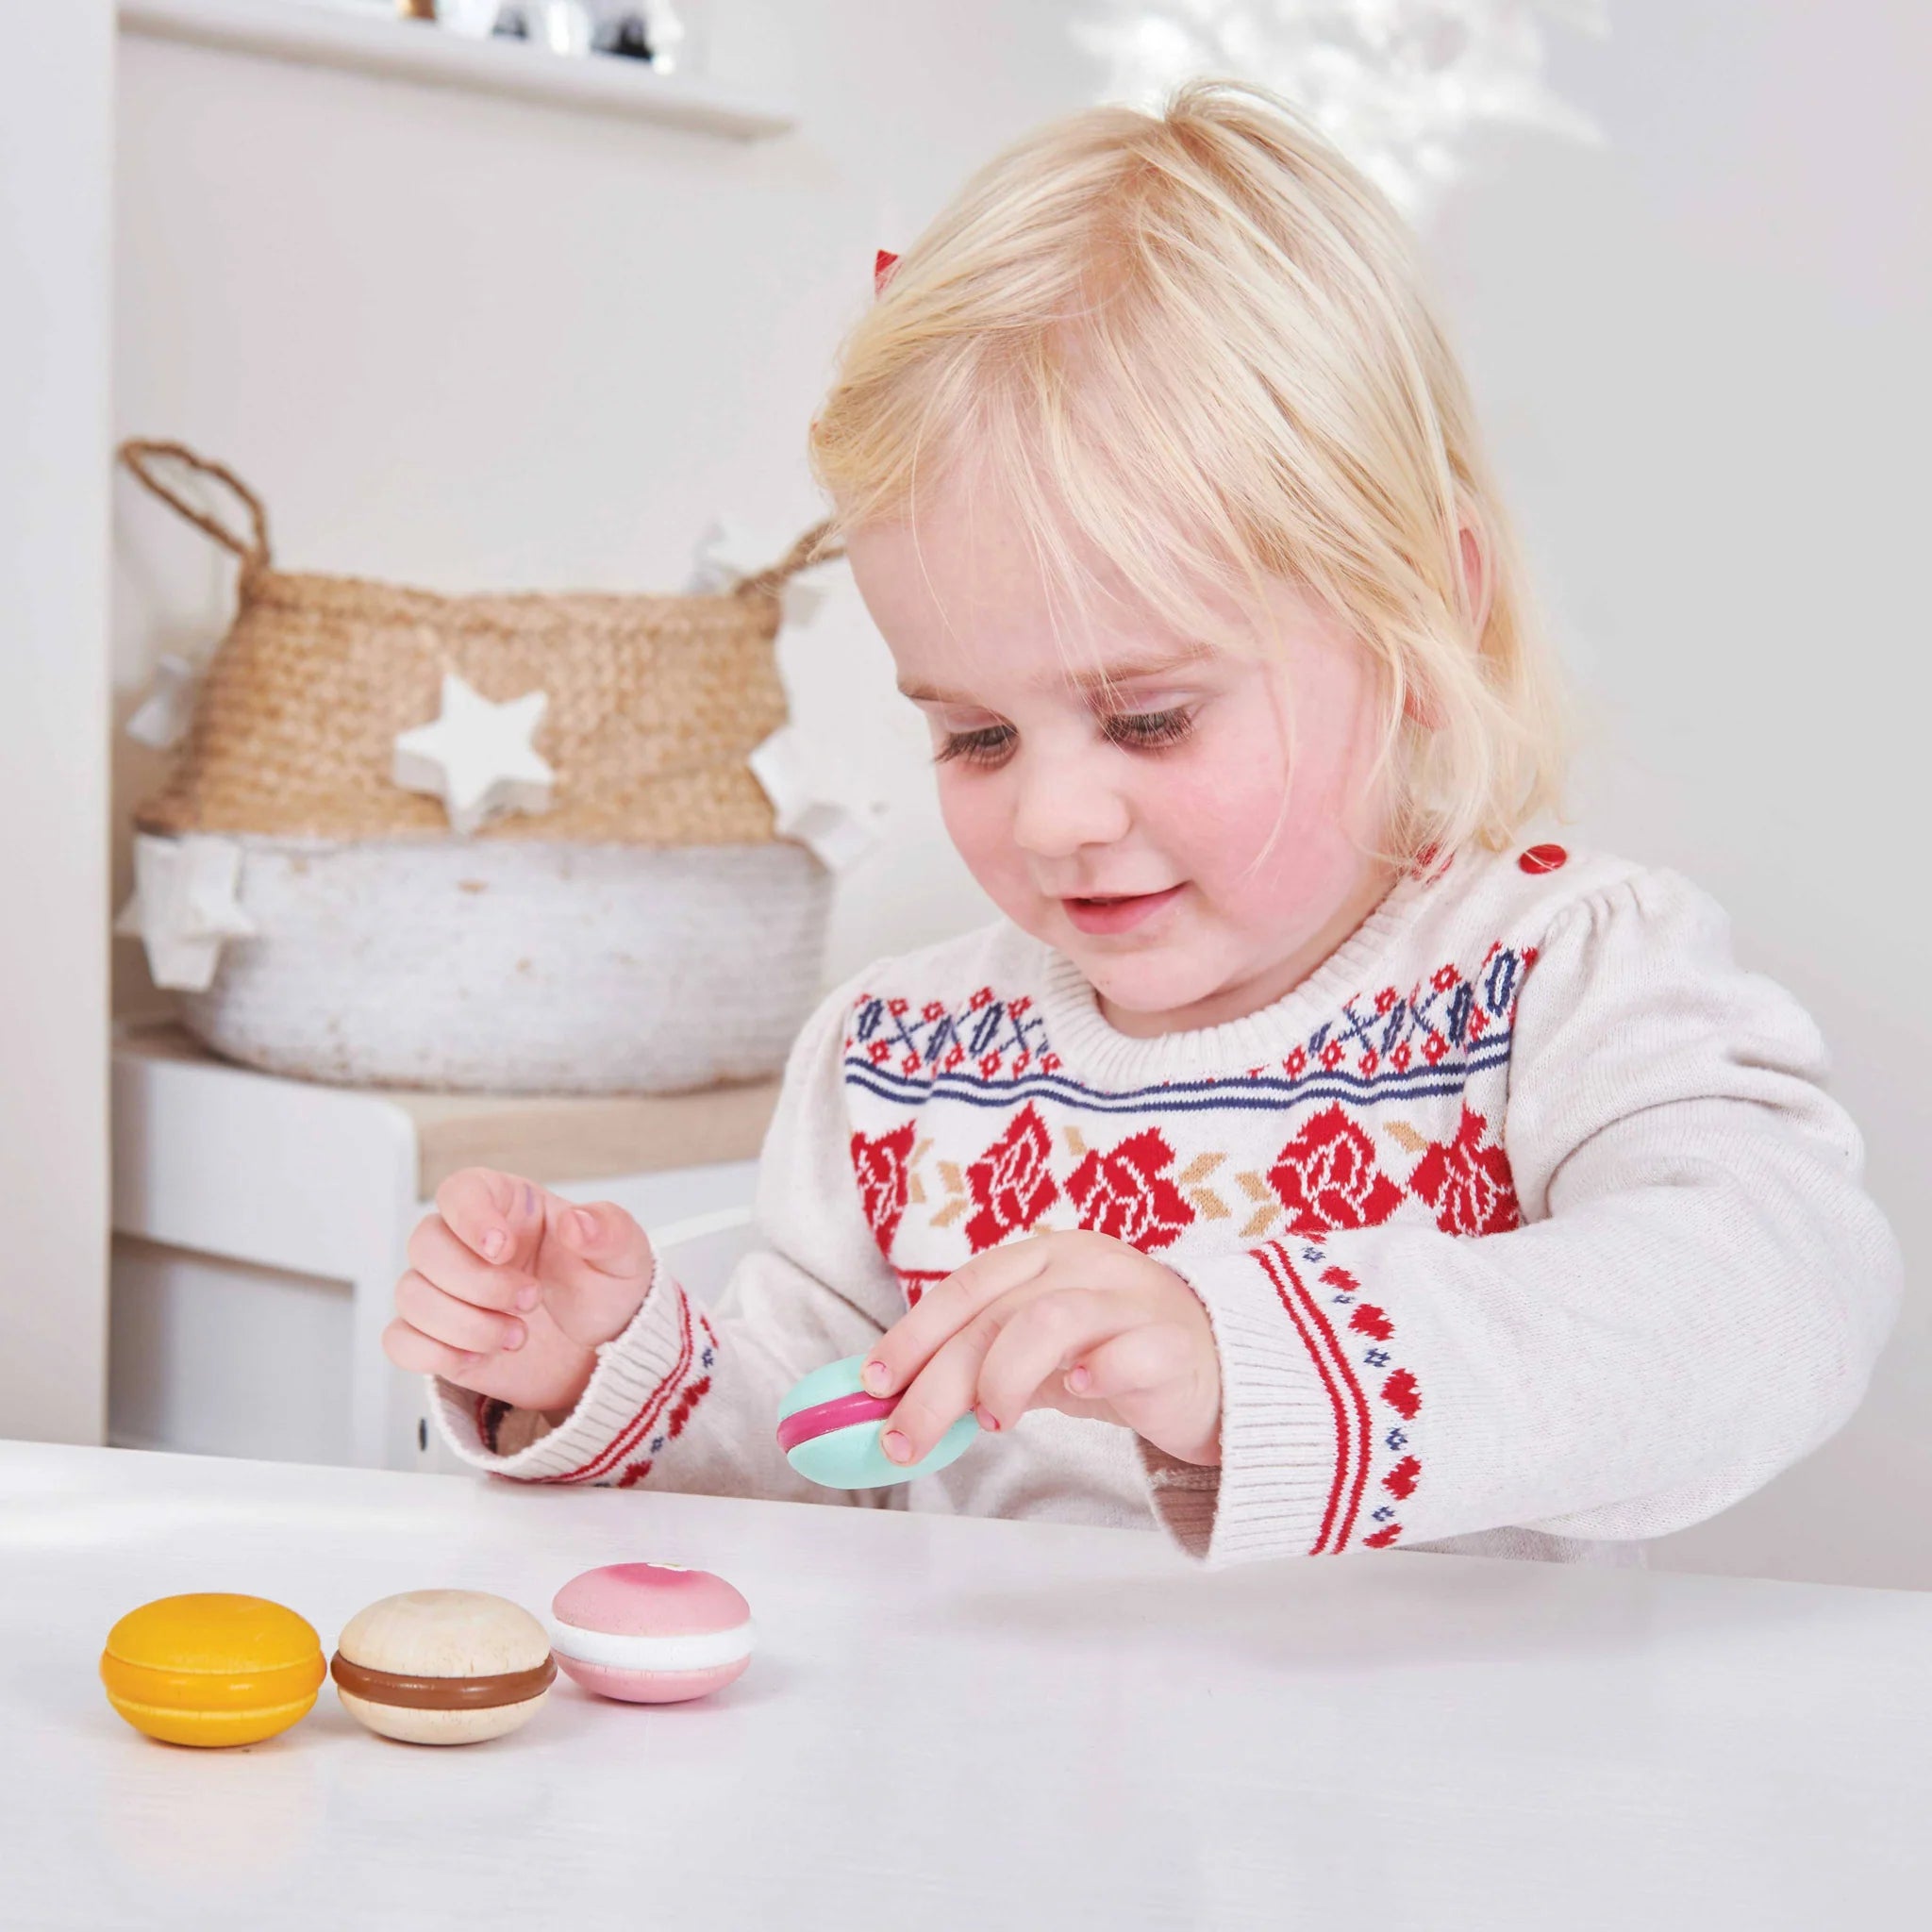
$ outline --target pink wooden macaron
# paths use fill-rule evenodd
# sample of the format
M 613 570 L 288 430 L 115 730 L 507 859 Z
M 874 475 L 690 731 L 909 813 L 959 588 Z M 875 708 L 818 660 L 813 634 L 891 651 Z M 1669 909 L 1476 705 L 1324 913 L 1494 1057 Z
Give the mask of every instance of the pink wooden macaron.
M 553 1601 L 550 1636 L 557 1663 L 572 1679 L 597 1694 L 628 1702 L 665 1703 L 698 1698 L 731 1683 L 746 1669 L 756 1639 L 748 1604 L 736 1589 L 714 1574 L 673 1565 L 640 1562 L 609 1565 L 583 1573 L 563 1587 Z

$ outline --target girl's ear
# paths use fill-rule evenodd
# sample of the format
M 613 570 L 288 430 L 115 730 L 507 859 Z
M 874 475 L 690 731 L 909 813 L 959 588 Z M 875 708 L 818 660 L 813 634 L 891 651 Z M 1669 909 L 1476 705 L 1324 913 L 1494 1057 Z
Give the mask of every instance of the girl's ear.
M 1471 609 L 1474 620 L 1474 634 L 1479 641 L 1486 631 L 1493 592 L 1493 582 L 1487 553 L 1477 525 L 1466 523 L 1459 531 L 1460 558 Z
M 1458 532 L 1459 558 L 1470 607 L 1474 622 L 1474 637 L 1480 641 L 1486 630 L 1494 589 L 1487 553 L 1478 524 L 1472 521 L 1461 525 Z M 1425 692 L 1411 684 L 1405 693 L 1403 708 L 1406 719 L 1425 730 L 1438 729 L 1442 720 Z

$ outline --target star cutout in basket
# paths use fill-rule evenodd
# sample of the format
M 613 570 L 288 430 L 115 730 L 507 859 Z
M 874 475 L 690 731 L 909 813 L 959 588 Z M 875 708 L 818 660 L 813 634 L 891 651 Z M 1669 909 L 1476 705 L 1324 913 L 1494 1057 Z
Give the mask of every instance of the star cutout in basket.
M 492 818 L 511 811 L 541 812 L 549 807 L 555 773 L 534 749 L 532 741 L 547 707 L 548 694 L 539 690 L 499 705 L 483 698 L 458 675 L 443 674 L 441 717 L 436 722 L 396 735 L 391 777 L 396 786 L 441 799 L 454 832 L 466 837 Z
M 242 847 L 233 841 L 202 834 L 175 839 L 138 833 L 134 843 L 135 891 L 114 924 L 116 934 L 143 941 L 152 979 L 157 987 L 202 992 L 211 987 L 225 942 L 256 937 L 258 929 L 239 903 Z
M 158 750 L 172 749 L 186 734 L 192 722 L 200 672 L 191 661 L 175 654 L 165 654 L 158 660 L 147 694 L 124 727 L 129 738 Z

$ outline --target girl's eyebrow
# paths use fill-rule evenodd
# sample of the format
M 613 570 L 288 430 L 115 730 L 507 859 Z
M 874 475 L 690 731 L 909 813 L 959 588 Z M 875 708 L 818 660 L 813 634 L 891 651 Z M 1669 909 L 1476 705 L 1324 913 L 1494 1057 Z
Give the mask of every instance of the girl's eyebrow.
M 1040 688 L 1069 687 L 1086 694 L 1166 675 L 1200 661 L 1213 655 L 1208 644 L 1194 643 L 1158 656 L 1104 666 L 1065 677 L 1049 675 L 1035 681 Z M 913 702 L 970 707 L 978 701 L 969 696 L 902 679 L 897 686 L 902 694 Z

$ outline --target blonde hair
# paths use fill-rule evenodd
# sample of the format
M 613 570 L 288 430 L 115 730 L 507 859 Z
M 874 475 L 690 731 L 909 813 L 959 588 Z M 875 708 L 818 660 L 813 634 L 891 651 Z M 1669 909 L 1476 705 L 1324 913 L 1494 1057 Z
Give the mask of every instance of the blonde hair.
M 1183 633 L 1227 644 L 1226 602 L 1260 620 L 1268 579 L 1289 579 L 1340 616 L 1378 664 L 1379 765 L 1389 786 L 1391 857 L 1507 843 L 1527 817 L 1556 802 L 1563 744 L 1556 667 L 1513 532 L 1480 447 L 1468 389 L 1429 303 L 1413 235 L 1382 194 L 1285 102 L 1241 82 L 1196 81 L 1178 90 L 1160 115 L 1100 107 L 1046 125 L 993 159 L 908 250 L 843 345 L 835 382 L 811 428 L 810 458 L 841 530 L 913 518 L 939 481 L 991 475 L 1033 540 L 1045 580 L 1087 611 L 1094 581 L 1082 552 L 1105 558 L 1138 596 Z M 1464 579 L 1459 531 L 1478 529 L 1491 596 L 1480 635 Z

